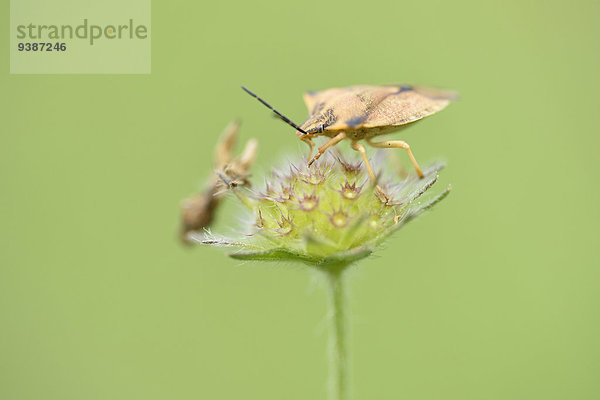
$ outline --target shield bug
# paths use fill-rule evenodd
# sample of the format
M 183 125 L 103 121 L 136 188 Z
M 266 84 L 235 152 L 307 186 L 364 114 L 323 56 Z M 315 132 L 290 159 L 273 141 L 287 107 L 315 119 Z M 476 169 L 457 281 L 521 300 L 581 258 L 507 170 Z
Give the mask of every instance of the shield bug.
M 337 88 L 304 93 L 304 101 L 310 114 L 302 125 L 297 125 L 251 91 L 242 86 L 244 90 L 274 112 L 276 116 L 296 129 L 297 136 L 310 146 L 309 166 L 317 160 L 327 148 L 334 146 L 345 139 L 350 139 L 352 149 L 360 153 L 372 180 L 376 179 L 367 157 L 365 147 L 358 141 L 365 140 L 369 146 L 380 148 L 401 148 L 406 150 L 418 175 L 422 178 L 423 174 L 408 144 L 403 140 L 374 141 L 374 137 L 403 129 L 409 125 L 441 110 L 458 97 L 456 93 L 448 91 L 418 86 L 400 85 L 360 85 L 344 88 Z M 312 140 L 319 136 L 325 136 L 330 139 L 312 156 L 315 146 Z

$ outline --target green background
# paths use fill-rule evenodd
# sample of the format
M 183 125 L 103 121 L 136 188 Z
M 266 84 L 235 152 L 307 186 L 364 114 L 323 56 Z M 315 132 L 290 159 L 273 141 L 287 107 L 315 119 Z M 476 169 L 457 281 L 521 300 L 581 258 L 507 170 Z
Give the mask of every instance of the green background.
M 600 3 L 596 1 L 451 1 L 405 2 L 194 2 L 177 0 L 152 4 L 152 75 L 9 75 L 8 30 L 3 30 L 0 111 L 0 399 L 324 399 L 326 395 L 326 352 L 325 293 L 301 266 L 241 264 L 210 248 L 184 249 L 176 240 L 179 201 L 199 188 L 210 171 L 212 148 L 222 128 L 235 116 L 243 118 L 242 138 L 258 137 L 261 143 L 257 172 L 306 150 L 293 133 L 238 88 L 244 83 L 300 122 L 307 116 L 300 95 L 305 90 L 365 83 L 407 82 L 452 88 L 461 92 L 463 100 L 402 134 L 423 164 L 441 157 L 449 162 L 441 183 L 454 185 L 453 193 L 436 210 L 406 227 L 376 256 L 359 265 L 352 281 L 354 388 L 355 399 L 600 399 L 600 313 L 598 235 L 598 140 Z M 236 209 L 229 204 L 214 229 L 226 233 L 237 224 Z M 8 2 L 2 4 L 3 21 L 8 21 Z

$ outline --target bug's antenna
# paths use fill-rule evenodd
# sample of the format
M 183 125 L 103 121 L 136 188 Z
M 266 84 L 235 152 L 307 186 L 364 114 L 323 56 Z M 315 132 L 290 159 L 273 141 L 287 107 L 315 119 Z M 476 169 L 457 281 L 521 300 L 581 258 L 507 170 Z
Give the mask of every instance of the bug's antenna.
M 282 120 L 289 125 L 293 127 L 300 132 L 304 134 L 308 133 L 302 129 L 296 124 L 275 109 L 269 104 L 264 100 L 248 89 L 246 87 L 242 86 L 241 88 L 253 97 L 255 98 L 272 111 Z

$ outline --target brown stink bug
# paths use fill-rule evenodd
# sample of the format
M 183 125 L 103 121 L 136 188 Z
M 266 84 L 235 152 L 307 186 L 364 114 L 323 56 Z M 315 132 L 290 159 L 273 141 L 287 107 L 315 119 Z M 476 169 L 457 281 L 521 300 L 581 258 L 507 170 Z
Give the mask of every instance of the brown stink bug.
M 276 110 L 265 101 L 243 86 L 244 90 L 274 112 L 279 118 L 296 129 L 297 136 L 310 146 L 309 166 L 321 156 L 325 150 L 345 139 L 350 139 L 352 149 L 360 152 L 371 179 L 375 181 L 375 176 L 368 160 L 364 146 L 358 141 L 365 140 L 368 145 L 378 148 L 401 148 L 406 150 L 418 175 L 422 178 L 423 174 L 408 144 L 401 140 L 374 142 L 373 137 L 399 130 L 414 122 L 438 112 L 447 106 L 449 102 L 457 98 L 457 94 L 453 92 L 417 86 L 401 85 L 361 85 L 344 88 L 336 88 L 315 92 L 304 93 L 304 101 L 310 114 L 305 122 L 301 125 L 296 124 Z M 325 136 L 331 138 L 318 151 L 311 159 L 315 146 L 312 139 L 319 136 Z

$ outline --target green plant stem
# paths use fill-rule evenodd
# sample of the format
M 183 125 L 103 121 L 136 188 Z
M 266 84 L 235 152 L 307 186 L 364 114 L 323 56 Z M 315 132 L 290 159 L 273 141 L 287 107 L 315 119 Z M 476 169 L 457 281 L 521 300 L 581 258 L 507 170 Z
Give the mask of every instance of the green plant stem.
M 331 323 L 329 331 L 330 342 L 329 361 L 330 374 L 329 391 L 330 400 L 350 400 L 350 365 L 348 341 L 349 337 L 349 325 L 347 319 L 347 303 L 344 272 L 345 272 L 347 265 L 326 271 L 328 283 L 329 309 Z

